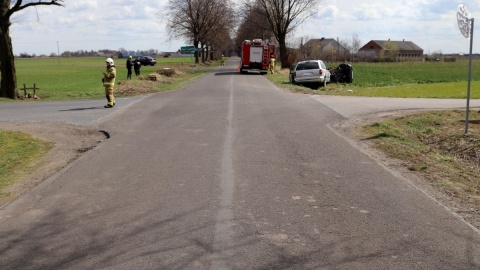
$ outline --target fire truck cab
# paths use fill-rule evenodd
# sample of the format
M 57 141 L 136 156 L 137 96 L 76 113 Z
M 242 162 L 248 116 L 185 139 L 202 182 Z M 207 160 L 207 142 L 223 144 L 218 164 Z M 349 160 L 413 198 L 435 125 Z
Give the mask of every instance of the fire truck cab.
M 252 41 L 246 40 L 242 43 L 241 60 L 239 69 L 241 73 L 255 73 L 266 74 L 268 71 L 270 63 L 270 58 L 275 55 L 275 45 L 271 44 L 267 41 L 259 39 L 253 39 Z

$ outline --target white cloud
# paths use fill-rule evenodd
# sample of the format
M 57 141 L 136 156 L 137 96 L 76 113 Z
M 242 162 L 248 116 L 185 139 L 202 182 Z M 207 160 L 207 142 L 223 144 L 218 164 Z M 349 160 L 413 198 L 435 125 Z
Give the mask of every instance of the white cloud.
M 68 2 L 68 8 L 72 9 L 73 10 L 79 11 L 88 10 L 86 11 L 98 8 L 98 5 L 96 0 L 81 0 L 83 1 Z
M 49 7 L 30 8 L 14 16 L 15 24 L 10 28 L 15 53 L 27 52 L 38 54 L 47 54 L 57 51 L 57 40 L 61 50 L 81 50 L 116 49 L 122 47 L 133 50 L 156 49 L 160 51 L 174 51 L 187 43 L 182 40 L 168 41 L 168 32 L 166 28 L 166 21 L 162 21 L 159 14 L 167 12 L 168 0 L 144 0 L 140 1 L 122 0 L 83 0 L 79 1 L 66 1 L 66 7 Z M 295 30 L 294 36 L 317 38 L 323 37 L 345 39 L 355 34 L 365 43 L 373 39 L 386 39 L 411 40 L 423 48 L 425 52 L 439 50 L 445 53 L 468 51 L 468 41 L 461 35 L 456 22 L 456 11 L 459 4 L 463 3 L 467 5 L 473 17 L 480 18 L 480 0 L 453 1 L 449 0 L 376 0 L 365 1 L 351 0 L 322 0 L 317 13 Z M 480 41 L 480 34 L 474 33 L 475 45 Z M 234 5 L 239 6 L 241 1 L 237 0 Z M 480 46 L 476 45 L 474 50 L 479 51 Z
M 371 0 L 367 2 L 352 0 L 329 0 L 323 2 L 323 10 L 297 29 L 295 36 L 299 37 L 322 38 L 320 37 L 346 39 L 355 34 L 361 39 L 363 44 L 374 39 L 381 39 L 410 40 L 423 48 L 425 52 L 440 50 L 445 53 L 468 52 L 468 44 L 461 35 L 456 22 L 456 15 L 458 4 L 463 3 L 467 5 L 473 17 L 480 18 L 480 0 L 468 0 L 455 2 L 450 0 L 403 0 L 398 1 L 388 0 Z M 474 43 L 480 42 L 480 34 L 474 34 Z

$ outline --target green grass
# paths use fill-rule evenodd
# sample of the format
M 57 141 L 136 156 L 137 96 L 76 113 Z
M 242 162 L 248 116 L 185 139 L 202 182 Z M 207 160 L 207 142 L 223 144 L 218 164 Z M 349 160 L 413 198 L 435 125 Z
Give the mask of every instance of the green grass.
M 268 74 L 267 78 L 282 87 L 287 88 L 293 91 L 314 94 L 320 94 L 354 96 L 414 98 L 465 98 L 467 94 L 468 59 L 460 59 L 455 62 L 410 62 L 388 63 L 352 63 L 354 70 L 354 82 L 350 84 L 341 84 L 333 83 L 324 88 L 316 90 L 307 87 L 291 84 L 288 80 L 288 70 L 283 70 L 274 74 Z M 45 100 L 94 99 L 103 98 L 103 88 L 101 83 L 102 73 L 105 68 L 103 57 L 90 57 L 86 58 L 50 58 L 16 59 L 17 83 L 21 95 L 23 86 L 32 87 L 34 83 L 39 88 L 38 95 Z M 199 66 L 191 67 L 194 62 L 193 57 L 188 58 L 157 58 L 158 65 L 154 66 L 142 66 L 141 75 L 152 73 L 163 68 L 179 68 L 185 70 L 183 75 L 175 77 L 170 83 L 159 83 L 154 86 L 154 92 L 168 91 L 182 86 L 201 75 L 209 71 L 220 63 L 215 62 L 210 66 Z M 480 60 L 475 59 L 472 64 L 471 99 L 480 99 L 480 73 L 475 71 L 480 70 Z M 126 76 L 125 59 L 114 59 L 117 67 L 117 83 L 123 82 L 137 86 L 145 83 L 136 79 L 129 81 L 125 80 Z M 328 63 L 328 67 L 335 67 L 339 63 Z M 11 101 L 6 99 L 0 99 L 0 101 Z M 27 92 L 32 93 L 32 89 Z
M 474 207 L 480 207 L 480 158 L 478 154 L 480 150 L 480 115 L 471 110 L 471 122 L 469 134 L 464 134 L 464 122 L 465 112 L 458 110 L 443 110 L 418 113 L 374 123 L 360 127 L 363 141 L 370 143 L 387 155 L 400 161 L 404 167 L 419 173 L 433 185 L 441 189 L 447 194 L 451 194 Z
M 101 82 L 102 74 L 105 70 L 104 58 L 98 57 L 90 57 L 88 58 L 50 58 L 16 59 L 15 61 L 17 76 L 17 85 L 20 94 L 23 94 L 22 86 L 31 87 L 35 84 L 39 89 L 37 94 L 43 99 L 50 100 L 64 100 L 73 99 L 77 100 L 86 99 L 95 99 L 104 97 L 104 90 Z M 180 79 L 176 80 L 169 84 L 160 84 L 156 85 L 156 91 L 166 91 L 182 85 L 185 81 L 189 81 L 209 71 L 214 65 L 206 67 L 200 66 L 190 67 L 194 62 L 194 58 L 157 58 L 157 66 L 142 66 L 141 71 L 142 75 L 153 73 L 160 69 L 169 67 L 170 68 L 183 67 L 186 72 Z M 117 70 L 117 84 L 121 81 L 126 81 L 127 71 L 125 67 L 125 63 L 126 59 L 114 59 Z M 133 74 L 134 79 L 126 83 L 139 83 Z M 33 90 L 27 90 L 27 93 L 33 93 Z
M 4 200 L 9 198 L 10 194 L 7 190 L 7 187 L 15 181 L 34 169 L 36 164 L 40 161 L 40 159 L 52 146 L 52 144 L 36 139 L 25 133 L 5 131 L 0 130 L 0 156 L 2 157 L 0 160 L 0 206 Z
M 352 63 L 354 70 L 354 86 L 367 87 L 379 87 L 405 85 L 418 84 L 427 84 L 465 82 L 468 78 L 468 61 L 462 59 L 455 62 L 409 62 L 387 63 Z M 472 61 L 472 70 L 480 70 L 480 60 Z M 472 71 L 472 80 L 480 81 L 480 74 L 476 74 Z M 334 68 L 335 64 L 328 64 Z
M 319 94 L 353 96 L 384 97 L 411 98 L 466 98 L 467 94 L 468 68 L 468 61 L 465 59 L 461 59 L 454 62 L 411 62 L 389 63 L 352 63 L 354 71 L 354 82 L 351 84 L 331 83 L 325 88 L 320 88 L 316 90 L 300 85 L 292 85 L 288 79 L 288 70 L 282 70 L 274 74 L 268 74 L 267 77 L 273 82 L 281 87 L 289 89 L 294 92 L 299 92 L 311 94 Z M 475 99 L 480 98 L 480 60 L 477 59 L 472 62 L 472 77 L 470 98 Z M 335 67 L 339 63 L 330 63 L 326 66 Z

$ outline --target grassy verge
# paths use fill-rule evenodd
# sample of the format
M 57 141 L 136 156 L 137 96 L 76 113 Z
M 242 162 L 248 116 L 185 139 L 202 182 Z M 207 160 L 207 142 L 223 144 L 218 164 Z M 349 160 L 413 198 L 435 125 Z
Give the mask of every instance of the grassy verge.
M 435 111 L 416 114 L 367 125 L 363 127 L 363 139 L 368 141 L 392 158 L 402 161 L 405 167 L 420 174 L 434 186 L 451 196 L 461 199 L 462 202 L 477 208 L 480 207 L 480 118 L 478 112 L 472 111 L 469 120 L 469 132 L 464 135 L 465 121 L 465 111 L 447 110 L 445 111 Z
M 466 98 L 467 94 L 467 85 L 468 63 L 465 59 L 453 63 L 433 62 L 377 63 L 356 63 L 352 64 L 354 71 L 354 82 L 351 84 L 331 83 L 325 88 L 312 89 L 307 86 L 297 85 L 289 83 L 289 69 L 278 70 L 275 74 L 268 74 L 267 78 L 279 86 L 293 92 L 309 94 L 322 95 L 360 96 L 377 97 L 420 98 Z M 472 76 L 471 89 L 470 98 L 475 99 L 480 98 L 480 78 L 478 74 Z M 480 61 L 476 59 L 473 63 L 473 69 L 480 69 Z M 339 64 L 328 64 L 332 67 Z
M 116 95 L 120 97 L 123 96 L 127 96 L 150 93 L 169 91 L 180 88 L 209 72 L 219 65 L 215 63 L 207 65 L 198 65 L 177 63 L 175 64 L 170 64 L 163 67 L 156 67 L 144 75 L 141 75 L 130 80 L 120 80 L 116 87 Z M 150 80 L 153 76 L 154 81 Z
M 96 99 L 104 98 L 104 90 L 101 82 L 102 74 L 105 70 L 104 58 L 96 57 L 84 58 L 67 58 L 17 59 L 15 63 L 17 72 L 17 86 L 21 95 L 23 86 L 32 87 L 34 83 L 39 89 L 37 94 L 41 100 L 55 101 L 60 100 L 73 100 Z M 118 97 L 136 94 L 160 92 L 175 89 L 208 72 L 219 65 L 219 62 L 213 62 L 209 65 L 199 64 L 195 65 L 192 58 L 158 58 L 156 66 L 141 66 L 141 76 L 137 77 L 133 75 L 133 80 L 126 80 L 127 72 L 125 65 L 126 59 L 114 59 L 117 70 L 116 88 Z M 165 68 L 176 70 L 175 74 L 169 77 L 157 73 Z M 157 74 L 160 80 L 153 82 L 144 79 L 150 74 Z M 16 102 L 2 97 L 1 102 Z M 32 89 L 26 92 L 32 94 Z
M 52 146 L 51 144 L 37 139 L 33 139 L 30 135 L 24 133 L 4 131 L 0 130 L 0 156 L 2 157 L 0 160 L 0 205 L 9 200 L 12 194 L 8 191 L 8 187 L 18 179 L 24 176 L 36 168 L 39 163 L 41 158 Z

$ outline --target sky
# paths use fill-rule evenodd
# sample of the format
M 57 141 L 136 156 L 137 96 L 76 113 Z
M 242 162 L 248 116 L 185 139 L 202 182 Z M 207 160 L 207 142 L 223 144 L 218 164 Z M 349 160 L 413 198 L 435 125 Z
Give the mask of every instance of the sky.
M 167 11 L 168 0 L 64 0 L 66 7 L 46 6 L 31 7 L 13 15 L 10 31 L 12 39 L 14 54 L 26 53 L 38 55 L 81 50 L 94 51 L 105 49 L 118 50 L 122 48 L 131 51 L 155 49 L 161 52 L 175 52 L 182 46 L 189 45 L 187 41 L 179 39 L 169 40 L 167 21 L 163 18 Z M 289 38 L 290 44 L 299 44 L 299 39 L 304 38 L 304 42 L 311 38 L 333 38 L 341 40 L 351 39 L 355 35 L 360 39 L 362 46 L 371 40 L 400 40 L 412 41 L 423 49 L 425 54 L 436 53 L 469 53 L 470 41 L 462 35 L 457 23 L 457 12 L 459 4 L 464 4 L 468 9 L 472 18 L 480 18 L 480 0 L 394 0 L 319 0 L 319 7 L 312 7 L 316 12 L 295 30 Z M 473 53 L 480 53 L 480 34 L 477 30 L 480 26 L 474 26 Z M 242 0 L 233 0 L 236 7 L 240 6 Z

